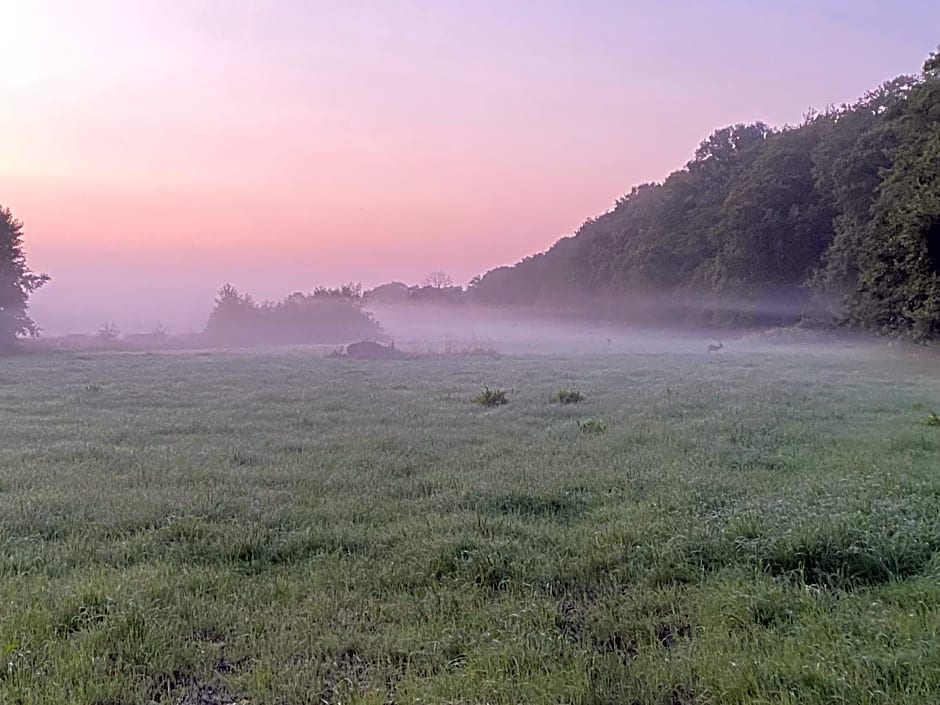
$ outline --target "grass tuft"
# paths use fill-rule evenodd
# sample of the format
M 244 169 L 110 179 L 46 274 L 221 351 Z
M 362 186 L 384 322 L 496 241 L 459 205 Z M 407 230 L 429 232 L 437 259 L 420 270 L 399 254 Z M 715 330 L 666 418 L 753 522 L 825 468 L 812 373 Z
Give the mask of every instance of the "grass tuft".
M 490 408 L 507 404 L 509 400 L 506 392 L 501 389 L 492 389 L 485 387 L 483 391 L 471 400 L 474 403 Z
M 577 390 L 568 390 L 562 389 L 556 393 L 555 398 L 556 401 L 562 404 L 574 404 L 579 403 L 585 400 L 584 394 Z
M 604 434 L 607 430 L 607 424 L 600 420 L 592 419 L 588 419 L 583 421 L 578 420 L 577 424 L 581 434 L 592 435 Z

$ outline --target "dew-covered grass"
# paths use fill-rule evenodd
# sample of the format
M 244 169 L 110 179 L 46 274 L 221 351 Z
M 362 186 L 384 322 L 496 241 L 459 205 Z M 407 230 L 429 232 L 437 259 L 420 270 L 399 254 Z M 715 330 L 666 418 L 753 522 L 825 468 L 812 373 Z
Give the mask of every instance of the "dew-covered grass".
M 844 351 L 561 356 L 437 357 L 372 363 L 320 357 L 309 352 L 138 354 L 52 354 L 0 359 L 0 703 L 104 705 L 217 702 L 281 705 L 308 703 L 552 703 L 661 705 L 842 703 L 935 705 L 940 699 L 940 431 L 923 420 L 940 408 L 940 364 L 851 348 Z M 506 390 L 506 403 L 489 409 L 471 401 L 484 388 Z M 558 390 L 578 389 L 582 403 L 558 404 Z M 603 432 L 583 432 L 589 421 L 603 426 Z

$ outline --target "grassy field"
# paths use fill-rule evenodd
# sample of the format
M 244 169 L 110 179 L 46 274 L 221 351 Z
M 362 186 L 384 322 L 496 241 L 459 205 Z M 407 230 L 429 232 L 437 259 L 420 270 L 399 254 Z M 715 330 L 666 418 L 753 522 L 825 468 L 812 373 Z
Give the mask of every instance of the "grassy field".
M 665 705 L 834 703 L 936 705 L 940 691 L 940 430 L 924 422 L 940 405 L 940 363 L 852 348 L 814 352 L 779 352 L 438 358 L 378 363 L 326 359 L 302 352 L 146 354 L 48 354 L 0 360 L 0 704 L 238 703 L 276 705 L 308 703 L 549 703 Z M 486 385 L 509 391 L 509 404 L 489 410 L 469 402 Z M 552 403 L 562 387 L 585 393 L 580 404 Z M 601 421 L 586 433 L 578 422 Z

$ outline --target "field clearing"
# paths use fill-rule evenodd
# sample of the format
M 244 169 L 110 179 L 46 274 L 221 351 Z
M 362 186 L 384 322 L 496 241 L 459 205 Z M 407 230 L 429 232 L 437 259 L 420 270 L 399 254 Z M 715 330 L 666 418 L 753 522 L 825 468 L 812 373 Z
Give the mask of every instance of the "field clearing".
M 375 363 L 326 359 L 306 351 L 154 354 L 45 354 L 0 360 L 0 704 L 240 703 L 274 705 L 309 703 L 551 703 L 661 705 L 843 703 L 936 705 L 940 697 L 940 430 L 924 422 L 940 405 L 940 362 L 856 346 L 790 353 L 786 348 L 745 353 L 610 354 L 441 357 Z M 486 385 L 508 390 L 509 404 L 486 410 L 468 401 Z M 587 399 L 578 405 L 551 402 L 559 389 L 579 389 Z M 605 433 L 583 433 L 577 423 L 591 418 L 607 424 Z

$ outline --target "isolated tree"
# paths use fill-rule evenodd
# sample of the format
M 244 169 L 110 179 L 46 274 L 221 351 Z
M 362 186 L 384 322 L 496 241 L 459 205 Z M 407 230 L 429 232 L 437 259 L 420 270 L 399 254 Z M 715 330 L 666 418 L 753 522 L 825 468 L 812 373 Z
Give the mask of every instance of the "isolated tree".
M 8 346 L 19 336 L 38 336 L 39 328 L 27 314 L 29 295 L 50 280 L 47 274 L 35 274 L 27 266 L 23 243 L 22 223 L 15 218 L 9 209 L 0 205 L 0 347 Z
M 98 338 L 104 341 L 112 341 L 116 340 L 120 337 L 121 332 L 118 326 L 111 322 L 105 322 L 96 334 Z
M 453 286 L 453 282 L 450 276 L 445 271 L 437 270 L 429 273 L 422 282 L 422 287 L 443 288 L 448 288 Z

